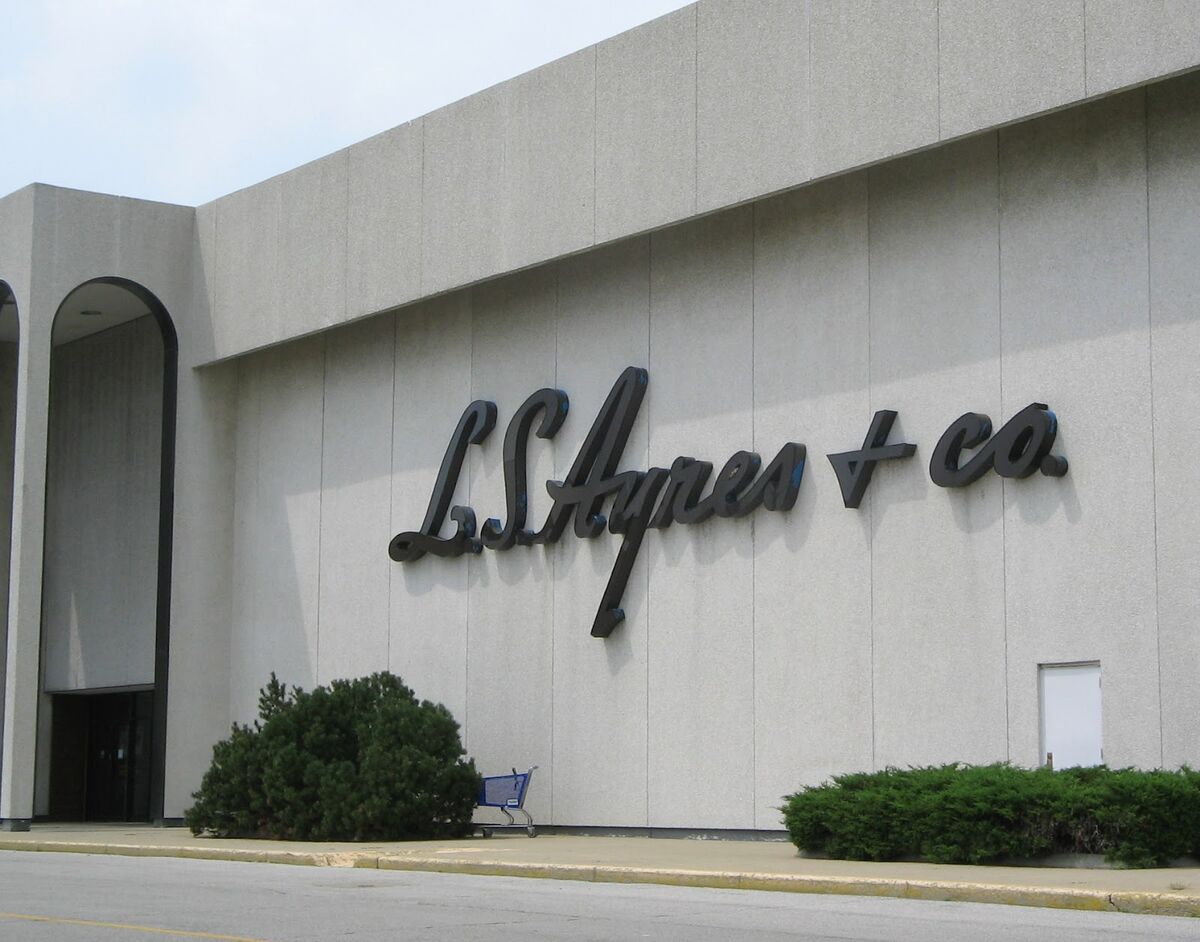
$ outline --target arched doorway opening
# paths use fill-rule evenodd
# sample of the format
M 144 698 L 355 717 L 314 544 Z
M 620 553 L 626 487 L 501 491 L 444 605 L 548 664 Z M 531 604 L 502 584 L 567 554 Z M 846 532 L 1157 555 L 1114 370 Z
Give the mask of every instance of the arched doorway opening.
M 0 279 L 0 730 L 3 726 L 7 660 L 8 595 L 11 571 L 11 550 L 15 440 L 15 429 L 19 344 L 19 322 L 15 297 L 9 285 Z
M 42 709 L 48 714 L 39 722 L 39 769 L 46 769 L 45 808 L 50 819 L 144 821 L 162 818 L 166 728 L 178 337 L 164 305 L 145 287 L 121 278 L 98 278 L 77 286 L 61 303 L 53 323 L 42 606 Z

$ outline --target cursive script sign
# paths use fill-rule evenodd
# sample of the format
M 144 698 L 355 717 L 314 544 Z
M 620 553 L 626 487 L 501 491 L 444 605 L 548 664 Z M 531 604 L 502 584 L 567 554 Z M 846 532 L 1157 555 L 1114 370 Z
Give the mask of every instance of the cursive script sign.
M 646 530 L 700 522 L 713 517 L 743 517 L 761 506 L 772 511 L 785 511 L 795 504 L 807 458 L 804 444 L 787 443 L 764 469 L 759 454 L 738 450 L 717 473 L 707 497 L 702 495 L 713 468 L 711 462 L 680 456 L 668 468 L 652 467 L 645 471 L 617 471 L 646 390 L 649 376 L 644 368 L 628 367 L 622 372 L 600 409 L 564 480 L 545 483 L 553 503 L 544 524 L 536 531 L 525 528 L 528 505 L 527 453 L 530 434 L 548 440 L 556 434 L 568 412 L 569 399 L 562 390 L 542 389 L 532 394 L 513 415 L 504 437 L 503 458 L 506 498 L 506 520 L 488 519 L 477 532 L 474 509 L 450 505 L 468 445 L 482 443 L 496 423 L 496 405 L 478 400 L 466 408 L 447 448 L 421 529 L 398 534 L 390 541 L 389 554 L 397 562 L 410 562 L 428 553 L 447 558 L 487 548 L 503 552 L 517 545 L 556 543 L 571 522 L 577 538 L 594 538 L 607 529 L 623 538 L 590 633 L 606 638 L 624 618 L 621 600 Z M 439 537 L 447 512 L 457 528 L 450 537 Z M 613 498 L 609 516 L 602 513 L 605 501 Z
M 681 455 L 667 468 L 617 471 L 648 385 L 647 370 L 630 366 L 622 372 L 603 403 L 564 480 L 545 482 L 553 505 L 539 530 L 527 529 L 529 438 L 553 439 L 568 414 L 570 400 L 564 391 L 546 388 L 533 392 L 515 412 L 506 430 L 502 455 L 506 498 L 505 519 L 489 518 L 478 528 L 474 509 L 451 503 L 469 445 L 480 445 L 496 426 L 496 404 L 478 399 L 462 413 L 442 461 L 421 529 L 399 533 L 389 542 L 389 557 L 398 562 L 412 562 L 427 554 L 443 557 L 556 542 L 571 524 L 576 536 L 590 540 L 606 530 L 623 538 L 591 629 L 592 636 L 608 637 L 624 618 L 621 601 L 646 531 L 701 522 L 714 517 L 742 517 L 761 507 L 769 511 L 788 511 L 796 502 L 806 463 L 806 445 L 789 441 L 764 468 L 757 452 L 737 451 L 725 463 L 705 492 L 714 467 L 710 462 Z M 944 487 L 964 487 L 991 470 L 1005 477 L 1025 477 L 1037 470 L 1052 477 L 1066 474 L 1067 459 L 1050 454 L 1057 432 L 1057 419 L 1044 403 L 1032 403 L 1007 422 L 993 438 L 988 416 L 969 412 L 953 422 L 938 442 L 929 467 L 933 482 Z M 917 447 L 909 443 L 886 444 L 897 413 L 884 409 L 876 413 L 860 450 L 827 455 L 837 475 L 845 507 L 858 508 L 878 461 L 912 457 Z M 448 514 L 455 527 L 451 536 L 440 536 Z M 963 462 L 965 448 L 978 450 Z M 606 517 L 603 505 L 611 498 L 611 511 Z

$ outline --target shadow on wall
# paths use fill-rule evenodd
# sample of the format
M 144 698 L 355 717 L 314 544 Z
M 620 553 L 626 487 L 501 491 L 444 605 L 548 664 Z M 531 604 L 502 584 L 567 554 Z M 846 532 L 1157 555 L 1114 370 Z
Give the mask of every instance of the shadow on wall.
M 154 318 L 147 316 L 53 348 L 48 460 L 45 567 L 43 601 L 45 685 L 48 690 L 88 689 L 153 683 L 157 597 L 158 529 L 164 347 Z

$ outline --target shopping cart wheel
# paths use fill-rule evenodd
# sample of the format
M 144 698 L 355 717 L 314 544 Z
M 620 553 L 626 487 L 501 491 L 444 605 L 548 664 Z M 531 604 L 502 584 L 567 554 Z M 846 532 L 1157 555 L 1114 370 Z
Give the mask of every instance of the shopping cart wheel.
M 532 826 L 527 826 L 526 829 L 527 835 L 532 838 L 537 836 L 536 827 Z
M 481 830 L 481 836 L 485 838 L 490 838 L 492 835 L 492 830 L 484 826 Z

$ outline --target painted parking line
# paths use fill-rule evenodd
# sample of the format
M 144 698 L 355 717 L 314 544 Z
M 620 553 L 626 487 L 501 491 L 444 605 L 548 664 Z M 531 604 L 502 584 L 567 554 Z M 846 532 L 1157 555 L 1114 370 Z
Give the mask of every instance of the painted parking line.
M 74 918 L 5 912 L 0 911 L 0 919 L 18 920 L 51 924 L 114 929 L 188 938 L 212 940 L 223 940 L 223 942 L 268 942 L 261 939 L 200 931 L 167 928 Z

